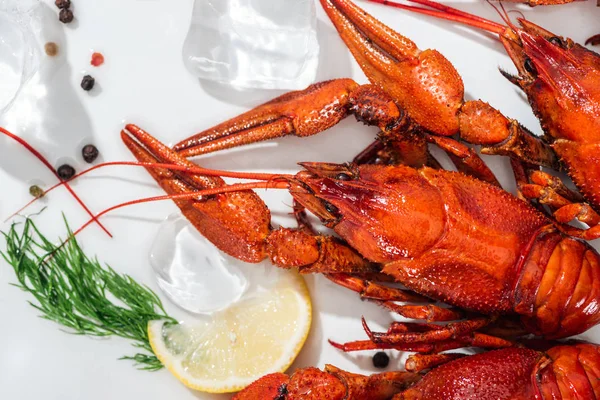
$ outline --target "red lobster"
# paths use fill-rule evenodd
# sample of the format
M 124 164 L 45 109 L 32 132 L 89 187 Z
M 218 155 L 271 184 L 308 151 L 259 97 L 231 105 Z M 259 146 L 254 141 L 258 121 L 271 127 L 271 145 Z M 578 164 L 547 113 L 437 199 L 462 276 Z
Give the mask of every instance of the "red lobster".
M 438 367 L 425 374 L 417 374 L 409 372 L 387 372 L 369 376 L 354 374 L 327 365 L 324 372 L 314 368 L 307 368 L 296 371 L 290 378 L 284 374 L 273 374 L 263 377 L 235 396 L 235 400 L 422 400 L 592 400 L 600 398 L 600 356 L 597 345 L 588 344 L 559 345 L 543 352 L 522 348 L 512 348 L 497 350 L 453 360 Z M 439 362 L 439 356 L 418 356 L 421 363 L 433 366 Z
M 510 316 L 519 320 L 519 330 L 550 338 L 567 337 L 584 331 L 599 322 L 599 254 L 588 245 L 559 231 L 568 229 L 507 193 L 481 181 L 497 184 L 494 176 L 472 150 L 448 137 L 456 134 L 470 142 L 503 142 L 493 150 L 532 162 L 555 165 L 554 150 L 482 101 L 464 102 L 462 81 L 450 63 L 435 50 L 420 51 L 411 41 L 383 25 L 348 0 L 320 0 L 323 7 L 373 84 L 361 86 L 346 78 L 314 85 L 303 91 L 290 93 L 182 142 L 172 151 L 132 124 L 122 138 L 140 162 L 167 163 L 186 169 L 195 168 L 185 157 L 290 134 L 305 136 L 321 132 L 351 113 L 381 129 L 380 141 L 357 158 L 359 162 L 402 165 L 391 167 L 306 163 L 304 172 L 277 182 L 279 188 L 289 188 L 296 201 L 316 215 L 346 242 L 313 233 L 305 223 L 300 230 L 271 228 L 269 211 L 254 193 L 224 187 L 223 179 L 160 168 L 148 169 L 167 193 L 176 196 L 176 202 L 190 221 L 221 250 L 250 263 L 269 257 L 275 265 L 328 274 L 329 278 L 410 318 L 444 322 L 463 318 L 462 312 L 433 306 L 396 305 L 393 301 L 424 300 L 415 294 L 379 285 L 372 280 L 391 280 L 400 282 L 418 294 L 488 316 Z M 507 346 L 507 341 L 480 333 L 491 318 L 477 317 L 444 326 L 425 324 L 394 324 L 386 334 L 368 332 L 372 340 L 344 345 L 345 351 L 379 347 L 431 352 L 468 345 L 491 347 Z M 427 150 L 427 142 L 436 143 L 450 153 L 460 170 L 483 181 L 443 170 Z M 211 194 L 210 200 L 188 201 L 194 196 Z M 242 188 L 271 187 L 269 180 L 257 186 L 247 185 Z M 262 174 L 259 178 L 270 180 L 274 177 Z
M 435 50 L 420 51 L 413 43 L 374 19 L 348 0 L 320 0 L 325 9 L 373 84 L 360 86 L 348 78 L 326 82 L 284 96 L 176 145 L 177 154 L 134 125 L 121 135 L 126 144 L 199 231 L 222 250 L 247 262 L 258 262 L 269 257 L 276 266 L 325 273 L 332 280 L 409 318 L 436 321 L 462 320 L 463 312 L 431 305 L 397 305 L 394 301 L 424 301 L 422 295 L 484 316 L 442 326 L 431 324 L 394 324 L 386 334 L 369 333 L 371 340 L 349 344 L 343 349 L 390 348 L 427 352 L 466 346 L 501 347 L 511 343 L 480 331 L 498 316 L 517 318 L 519 331 L 549 338 L 567 337 L 584 331 L 599 322 L 599 255 L 591 246 L 559 231 L 565 228 L 529 205 L 494 186 L 496 178 L 472 150 L 448 137 L 459 133 L 462 138 L 506 138 L 501 151 L 533 161 L 544 160 L 552 165 L 554 152 L 522 128 L 481 101 L 464 102 L 462 82 L 450 63 Z M 380 141 L 359 157 L 357 161 L 399 165 L 335 165 L 319 163 L 302 164 L 307 169 L 295 176 L 245 175 L 267 181 L 228 188 L 221 178 L 205 170 L 199 175 L 189 173 L 198 167 L 183 158 L 287 134 L 312 135 L 335 124 L 350 113 L 382 130 Z M 269 210 L 255 193 L 243 189 L 274 187 L 289 189 L 297 202 L 319 217 L 345 241 L 314 233 L 302 219 L 301 229 L 271 229 Z M 459 169 L 480 179 L 439 169 L 439 165 L 427 150 L 427 141 L 438 144 L 452 155 Z M 386 280 L 399 282 L 420 295 L 374 283 Z
M 245 174 L 265 181 L 227 188 L 220 179 L 190 174 L 194 165 L 135 126 L 128 126 L 129 133 L 123 131 L 122 138 L 138 160 L 142 161 L 157 181 L 174 199 L 185 215 L 199 230 L 220 247 L 240 259 L 257 262 L 267 257 L 277 266 L 327 274 L 330 279 L 409 318 L 446 321 L 463 319 L 462 312 L 432 305 L 398 305 L 393 301 L 427 301 L 413 293 L 380 285 L 371 280 L 394 280 L 419 294 L 482 315 L 448 325 L 396 323 L 384 335 L 368 331 L 371 340 L 341 346 L 345 350 L 359 350 L 371 348 L 392 348 L 425 352 L 435 352 L 463 346 L 504 347 L 512 343 L 479 332 L 498 315 L 520 320 L 519 331 L 551 338 L 561 338 L 581 333 L 600 321 L 600 255 L 586 243 L 559 232 L 554 223 L 530 205 L 497 187 L 460 173 L 423 167 L 312 163 L 304 163 L 305 170 L 293 176 Z M 271 228 L 269 211 L 258 197 L 247 188 L 287 188 L 298 203 L 320 218 L 326 226 L 334 230 L 344 241 L 313 233 L 305 224 L 303 229 Z M 236 176 L 240 174 L 216 171 L 215 175 Z M 171 164 L 184 171 L 172 170 Z
M 519 184 L 522 194 L 528 198 L 538 200 L 552 209 L 557 220 L 563 224 L 577 219 L 592 227 L 586 231 L 566 228 L 570 234 L 590 240 L 600 237 L 600 217 L 597 213 L 600 209 L 600 128 L 600 55 L 566 38 L 554 34 L 523 18 L 518 19 L 520 26 L 514 26 L 505 15 L 508 27 L 429 0 L 409 0 L 435 9 L 431 9 L 408 6 L 391 1 L 385 1 L 387 5 L 466 24 L 497 34 L 518 71 L 518 77 L 501 70 L 502 74 L 525 92 L 534 112 L 539 119 L 545 134 L 541 139 L 550 146 L 543 148 L 553 152 L 560 161 L 560 165 L 550 165 L 539 160 L 520 158 L 527 163 L 566 170 L 583 196 L 570 191 L 557 179 L 538 172 L 529 178 L 520 173 Z M 466 138 L 470 142 L 483 145 L 482 153 L 494 154 L 508 141 L 512 140 L 512 136 Z M 518 158 L 518 153 L 510 156 Z
M 381 129 L 378 141 L 354 160 L 358 163 L 375 163 L 438 166 L 427 150 L 427 142 L 436 144 L 448 152 L 460 171 L 497 184 L 495 178 L 472 149 L 450 138 L 456 136 L 463 141 L 483 146 L 483 153 L 510 155 L 522 195 L 549 206 L 565 231 L 571 235 L 590 240 L 600 235 L 600 227 L 584 230 L 565 225 L 576 218 L 592 227 L 600 223 L 600 173 L 596 132 L 600 132 L 600 60 L 597 54 L 548 32 L 528 21 L 521 20 L 522 28 L 494 23 L 427 0 L 413 0 L 441 9 L 437 11 L 399 5 L 426 13 L 462 21 L 498 33 L 523 76 L 511 79 L 525 89 L 547 132 L 547 137 L 538 139 L 516 121 L 507 118 L 483 101 L 465 101 L 463 84 L 457 72 L 447 59 L 435 50 L 419 50 L 415 44 L 375 19 L 348 0 L 321 0 L 322 6 L 372 84 L 361 86 L 347 78 L 316 84 L 303 91 L 289 93 L 242 115 L 198 134 L 177 144 L 174 149 L 184 156 L 191 156 L 291 134 L 304 137 L 318 133 L 334 125 L 349 114 L 354 114 L 358 119 Z M 539 165 L 555 169 L 566 168 L 589 204 L 580 195 L 569 190 L 556 178 L 533 167 Z

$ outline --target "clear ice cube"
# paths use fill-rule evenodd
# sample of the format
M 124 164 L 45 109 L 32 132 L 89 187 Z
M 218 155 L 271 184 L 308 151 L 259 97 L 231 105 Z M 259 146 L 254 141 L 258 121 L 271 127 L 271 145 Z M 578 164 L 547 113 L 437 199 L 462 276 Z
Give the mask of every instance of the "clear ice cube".
M 314 0 L 195 0 L 191 25 L 183 50 L 184 61 L 188 69 L 195 75 L 201 78 L 228 84 L 241 88 L 288 89 L 302 89 L 314 82 L 317 70 L 319 49 L 316 31 L 316 13 Z
M 38 58 L 36 41 L 34 35 L 34 29 L 35 9 L 39 4 L 37 0 L 0 0 L 0 115 L 10 106 L 23 86 L 33 75 L 37 69 Z
M 159 286 L 172 302 L 189 312 L 201 314 L 207 314 L 224 309 L 239 300 L 248 287 L 248 281 L 241 269 L 249 267 L 246 263 L 233 258 L 220 251 L 210 242 L 206 239 L 180 214 L 176 214 L 169 217 L 160 227 L 151 249 L 150 262 L 155 272 Z

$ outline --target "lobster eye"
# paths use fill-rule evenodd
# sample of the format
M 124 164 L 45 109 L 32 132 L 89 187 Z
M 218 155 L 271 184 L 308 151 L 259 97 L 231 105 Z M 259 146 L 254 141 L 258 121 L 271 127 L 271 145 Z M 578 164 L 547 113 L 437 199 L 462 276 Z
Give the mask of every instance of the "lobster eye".
M 332 204 L 328 202 L 326 202 L 325 201 L 324 206 L 327 212 L 331 213 L 329 214 L 334 214 L 334 215 L 338 213 L 338 208 L 336 207 Z
M 336 177 L 337 180 L 346 181 L 352 180 L 352 177 L 349 175 L 345 173 L 339 173 Z
M 536 67 L 535 66 L 531 59 L 527 58 L 524 63 L 524 69 L 529 73 L 533 75 L 536 75 L 537 73 Z
M 548 41 L 553 44 L 561 47 L 563 46 L 563 42 L 560 37 L 554 36 L 550 38 L 549 37 Z

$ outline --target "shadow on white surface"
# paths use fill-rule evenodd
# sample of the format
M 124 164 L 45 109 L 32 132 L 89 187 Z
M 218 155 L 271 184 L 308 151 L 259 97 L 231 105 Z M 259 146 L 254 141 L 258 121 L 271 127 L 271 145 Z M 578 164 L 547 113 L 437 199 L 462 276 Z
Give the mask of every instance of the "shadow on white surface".
M 9 110 L 0 119 L 0 125 L 7 128 L 24 139 L 37 149 L 57 168 L 59 163 L 68 162 L 77 169 L 84 165 L 80 150 L 83 145 L 95 143 L 91 121 L 75 90 L 82 90 L 72 85 L 75 73 L 66 58 L 68 50 L 64 31 L 54 12 L 48 5 L 41 4 L 39 13 L 43 22 L 42 29 L 38 36 L 42 49 L 45 42 L 55 42 L 59 48 L 59 54 L 53 58 L 42 54 L 39 71 L 24 87 Z M 0 137 L 0 168 L 23 182 L 34 176 L 32 169 L 39 170 L 39 162 L 22 162 L 28 156 L 26 150 L 9 138 Z M 71 155 L 77 155 L 77 159 L 73 159 Z

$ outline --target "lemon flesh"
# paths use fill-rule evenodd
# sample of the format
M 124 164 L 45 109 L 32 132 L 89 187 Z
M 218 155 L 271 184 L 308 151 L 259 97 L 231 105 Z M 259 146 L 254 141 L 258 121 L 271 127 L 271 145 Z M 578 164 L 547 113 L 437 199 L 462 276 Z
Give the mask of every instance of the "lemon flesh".
M 229 308 L 215 315 L 209 320 L 173 325 L 160 321 L 151 321 L 148 326 L 149 340 L 154 352 L 167 369 L 189 388 L 210 393 L 225 393 L 239 391 L 263 375 L 275 372 L 284 372 L 292 363 L 300 351 L 309 333 L 312 317 L 310 298 L 303 278 L 295 272 L 283 271 L 275 283 L 269 288 L 256 292 Z

